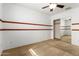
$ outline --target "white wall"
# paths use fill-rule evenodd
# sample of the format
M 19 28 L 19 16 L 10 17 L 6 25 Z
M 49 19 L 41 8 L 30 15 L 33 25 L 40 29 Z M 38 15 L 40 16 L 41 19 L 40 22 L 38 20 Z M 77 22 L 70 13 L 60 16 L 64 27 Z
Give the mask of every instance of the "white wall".
M 0 31 L 0 54 L 1 56 L 2 48 L 2 31 Z M 0 20 L 2 17 L 2 4 L 0 2 Z M 2 22 L 0 22 L 0 30 L 2 27 Z
M 25 45 L 30 44 L 37 42 L 38 42 L 50 39 L 51 37 L 50 32 L 51 34 L 51 30 L 36 30 L 34 31 L 4 31 L 3 34 L 3 43 L 2 47 L 3 45 L 3 50 L 17 47 Z M 46 24 L 50 25 L 51 23 L 51 22 L 48 15 L 43 14 L 37 11 L 30 9 L 27 7 L 22 6 L 18 4 L 3 4 L 3 12 L 4 10 L 3 14 L 3 18 L 1 19 L 11 21 L 24 22 L 28 22 L 40 24 Z M 50 29 L 50 27 L 42 26 L 27 25 L 19 24 L 12 24 L 8 23 L 10 24 L 6 23 L 4 25 L 3 23 L 3 28 L 24 28 L 22 29 L 27 28 L 25 29 L 30 28 L 40 28 L 38 29 L 42 28 L 46 28 Z
M 51 22 L 51 24 L 54 19 L 59 19 L 63 20 L 63 18 L 67 19 L 65 18 L 70 18 L 71 17 L 72 24 L 73 23 L 79 23 L 79 8 L 74 8 L 76 9 L 72 9 L 58 14 L 56 14 L 50 18 L 52 19 Z M 77 45 L 79 45 L 79 32 L 73 31 L 72 32 L 72 44 Z M 72 26 L 72 29 L 74 29 L 78 28 L 79 30 L 79 26 L 75 27 L 77 26 Z M 52 39 L 53 37 L 52 32 L 51 34 Z

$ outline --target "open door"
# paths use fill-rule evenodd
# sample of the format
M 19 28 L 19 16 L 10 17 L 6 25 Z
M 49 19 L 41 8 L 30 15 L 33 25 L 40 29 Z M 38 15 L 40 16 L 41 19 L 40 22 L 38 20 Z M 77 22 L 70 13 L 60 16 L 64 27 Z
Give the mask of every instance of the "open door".
M 54 39 L 56 39 L 60 40 L 60 19 L 57 19 L 53 21 L 54 29 Z

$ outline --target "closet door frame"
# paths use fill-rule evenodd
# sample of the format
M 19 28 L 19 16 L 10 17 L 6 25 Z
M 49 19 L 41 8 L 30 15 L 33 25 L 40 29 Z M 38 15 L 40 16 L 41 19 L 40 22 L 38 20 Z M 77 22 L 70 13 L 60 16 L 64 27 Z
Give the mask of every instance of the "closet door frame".
M 55 25 L 56 27 L 56 22 L 59 21 L 59 26 L 60 24 L 60 19 L 57 19 L 53 20 L 53 34 L 54 40 L 58 39 L 59 41 L 60 39 L 55 37 L 56 33 L 55 29 L 56 29 Z

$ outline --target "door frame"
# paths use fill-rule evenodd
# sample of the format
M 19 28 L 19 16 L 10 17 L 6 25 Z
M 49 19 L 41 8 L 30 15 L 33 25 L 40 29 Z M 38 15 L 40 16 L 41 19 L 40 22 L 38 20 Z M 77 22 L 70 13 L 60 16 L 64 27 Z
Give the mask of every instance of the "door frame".
M 57 19 L 53 20 L 53 34 L 54 40 L 58 39 L 59 41 L 59 39 L 55 37 L 55 27 L 56 23 L 54 22 L 59 21 L 60 21 L 60 19 Z M 60 24 L 60 23 L 59 22 L 59 24 Z

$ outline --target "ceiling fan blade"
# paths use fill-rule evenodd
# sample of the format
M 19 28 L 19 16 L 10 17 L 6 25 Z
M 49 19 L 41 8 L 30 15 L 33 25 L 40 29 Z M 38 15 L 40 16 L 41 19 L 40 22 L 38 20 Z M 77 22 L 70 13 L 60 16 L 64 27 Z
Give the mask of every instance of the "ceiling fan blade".
M 49 7 L 49 5 L 41 8 L 44 9 L 48 7 Z
M 54 10 L 52 9 L 50 9 L 50 12 Z
M 57 7 L 62 8 L 65 6 L 63 5 L 57 5 Z

